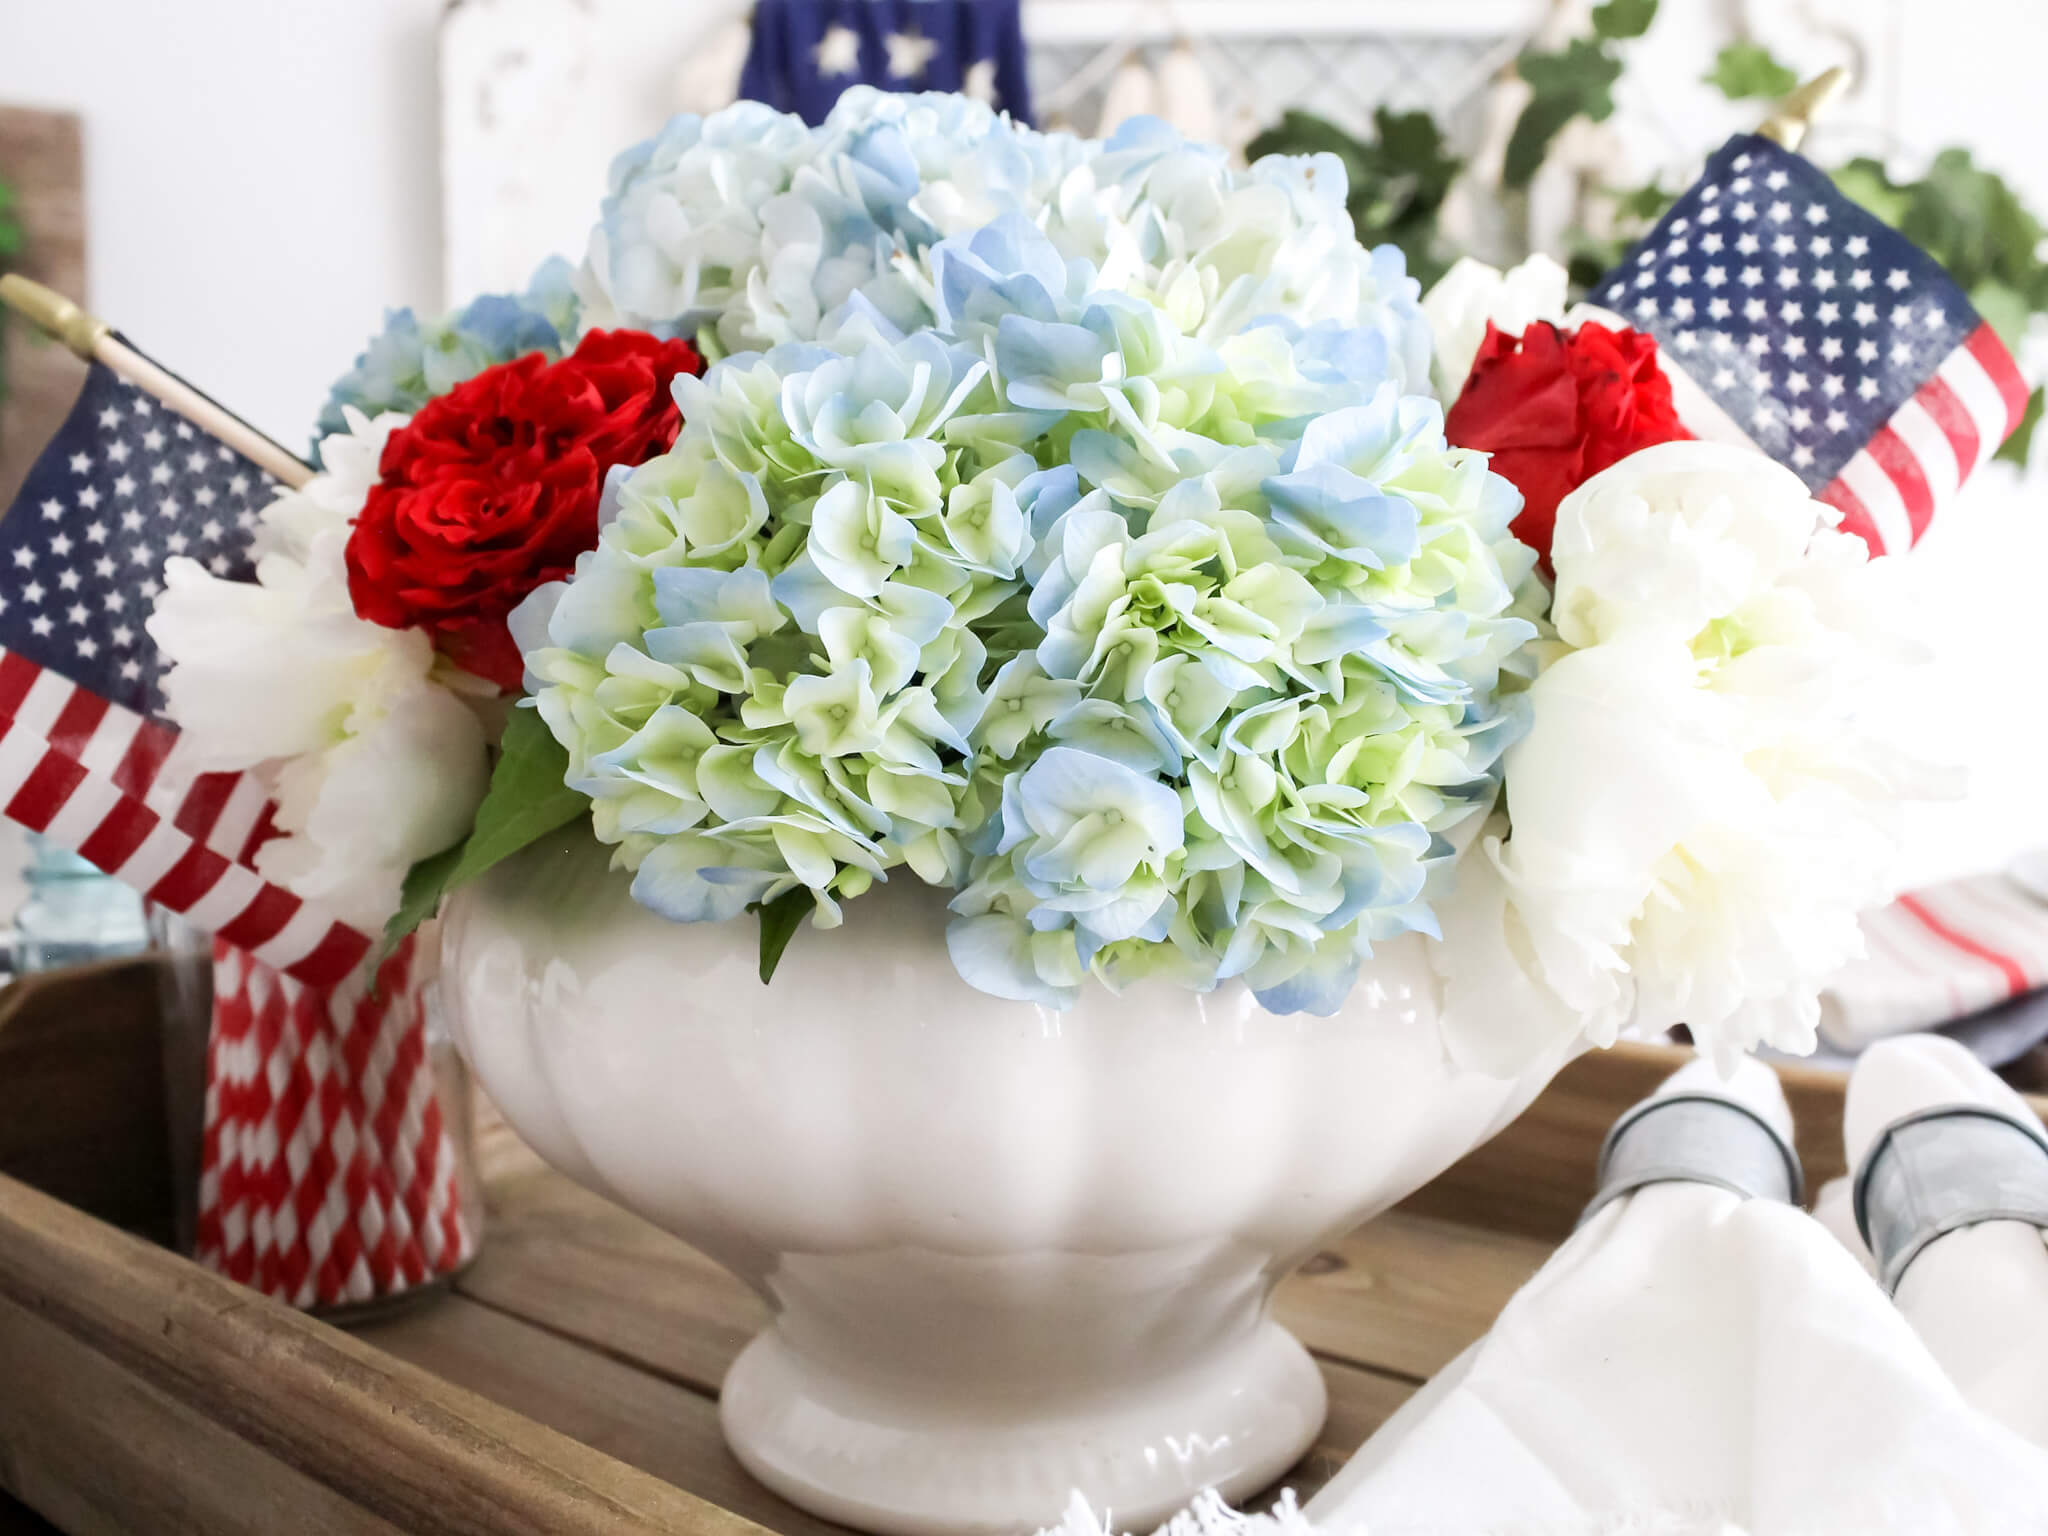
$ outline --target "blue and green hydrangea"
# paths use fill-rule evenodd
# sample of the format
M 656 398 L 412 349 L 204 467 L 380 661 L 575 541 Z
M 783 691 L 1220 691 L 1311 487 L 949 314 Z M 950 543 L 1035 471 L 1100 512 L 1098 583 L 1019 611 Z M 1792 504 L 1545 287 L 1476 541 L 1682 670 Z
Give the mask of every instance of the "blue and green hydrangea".
M 1325 238 L 1322 204 L 1344 195 L 1335 163 L 1266 162 L 1245 172 L 1149 123 L 1102 145 L 1032 134 L 967 105 L 853 94 L 817 135 L 751 108 L 669 133 L 622 169 L 586 282 L 635 323 L 675 325 L 743 344 L 701 378 L 676 383 L 686 425 L 669 454 L 615 477 L 599 546 L 517 615 L 531 691 L 641 902 L 674 920 L 720 920 L 803 893 L 824 926 L 877 880 L 911 878 L 952 891 L 948 949 L 965 979 L 995 995 L 1066 1007 L 1083 986 L 1160 977 L 1200 990 L 1240 978 L 1274 1011 L 1334 1011 L 1375 941 L 1432 926 L 1428 882 L 1456 830 L 1490 802 L 1517 715 L 1535 557 L 1508 532 L 1519 497 L 1477 454 L 1445 446 L 1440 408 L 1424 395 L 1427 335 L 1401 310 L 1399 256 Z M 865 253 L 823 277 L 832 254 L 777 268 L 737 206 L 702 189 L 742 182 L 798 198 Z M 959 113 L 977 148 L 947 157 L 918 147 Z M 700 236 L 722 254 L 690 266 Z
M 345 410 L 352 408 L 371 418 L 386 412 L 410 414 L 486 368 L 537 351 L 554 360 L 574 346 L 580 319 L 573 267 L 558 256 L 540 267 L 524 295 L 486 294 L 437 319 L 422 322 L 409 307 L 388 312 L 383 329 L 332 388 L 316 422 L 315 454 L 321 439 L 347 430 Z

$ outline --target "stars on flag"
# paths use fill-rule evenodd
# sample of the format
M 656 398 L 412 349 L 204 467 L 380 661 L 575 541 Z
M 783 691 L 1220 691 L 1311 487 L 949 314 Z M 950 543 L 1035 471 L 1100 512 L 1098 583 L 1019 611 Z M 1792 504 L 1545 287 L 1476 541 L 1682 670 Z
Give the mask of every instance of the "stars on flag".
M 892 80 L 911 81 L 921 79 L 937 50 L 937 42 L 914 32 L 889 33 L 885 39 L 888 73 Z
M 1810 484 L 1825 484 L 1977 322 L 1953 284 L 1929 284 L 1914 275 L 1922 258 L 1890 230 L 1876 231 L 1820 175 L 1745 149 L 1723 160 L 1677 204 L 1630 262 L 1606 279 L 1594 299 L 1656 335 L 1672 356 L 1763 449 L 1806 475 Z
M 153 645 L 142 628 L 168 556 L 187 554 L 218 575 L 230 577 L 247 570 L 249 537 L 276 487 L 243 460 L 212 442 L 103 369 L 96 367 L 86 386 L 98 396 L 74 412 L 59 437 L 69 439 L 38 462 L 20 509 L 0 524 L 0 569 L 12 573 L 0 619 L 0 646 L 32 649 L 34 659 L 105 696 L 145 709 L 153 705 L 158 666 Z
M 859 69 L 860 37 L 855 29 L 836 23 L 826 29 L 821 41 L 813 48 L 813 59 L 819 76 L 829 78 L 856 75 Z

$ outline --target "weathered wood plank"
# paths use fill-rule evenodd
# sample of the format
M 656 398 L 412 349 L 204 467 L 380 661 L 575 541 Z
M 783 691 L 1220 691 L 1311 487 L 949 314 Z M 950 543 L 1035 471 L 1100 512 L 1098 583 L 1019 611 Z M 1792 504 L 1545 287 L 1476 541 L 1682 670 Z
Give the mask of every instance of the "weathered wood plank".
M 8 1386 L 0 1392 L 0 1480 L 74 1536 L 146 1536 L 150 1533 L 190 1533 L 201 1536 L 397 1536 L 399 1529 L 122 1369 L 87 1345 L 11 1301 L 0 1300 L 0 1360 L 5 1360 Z M 13 1528 L 0 1513 L 0 1532 Z
M 1320 1253 L 1280 1287 L 1276 1302 L 1278 1319 L 1323 1356 L 1426 1380 L 1490 1328 L 1501 1308 L 1554 1251 L 1547 1241 L 1465 1226 L 1396 1209 L 1370 1222 Z
M 244 1289 L 9 1179 L 0 1178 L 0 1296 L 220 1428 L 407 1532 L 516 1536 L 653 1531 L 703 1536 L 753 1536 L 755 1525 L 376 1349 Z
M 456 1296 L 357 1332 L 366 1342 L 676 1486 L 786 1536 L 827 1536 L 840 1528 L 799 1511 L 754 1481 L 730 1454 L 719 1430 L 715 1401 L 697 1391 L 463 1297 Z
M 476 1261 L 456 1282 L 461 1293 L 517 1317 L 638 1364 L 705 1393 L 715 1394 L 732 1359 L 769 1318 L 765 1305 L 731 1274 L 677 1239 L 534 1161 L 524 1171 L 487 1177 L 487 1236 Z

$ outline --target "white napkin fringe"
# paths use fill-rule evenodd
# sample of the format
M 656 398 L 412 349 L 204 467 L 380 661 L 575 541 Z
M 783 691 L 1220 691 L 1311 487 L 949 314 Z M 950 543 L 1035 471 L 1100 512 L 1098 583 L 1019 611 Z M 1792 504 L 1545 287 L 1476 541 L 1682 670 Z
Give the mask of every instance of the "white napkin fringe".
M 1591 1521 L 1524 1523 L 1453 1528 L 1438 1522 L 1382 1524 L 1373 1528 L 1360 1525 L 1318 1526 L 1301 1513 L 1293 1489 L 1286 1489 L 1269 1513 L 1235 1510 L 1212 1490 L 1204 1490 L 1187 1507 L 1160 1526 L 1152 1536 L 1747 1536 L 1747 1532 L 1719 1510 L 1703 1507 L 1687 1511 L 1663 1509 L 1641 1513 L 1612 1513 Z M 1098 1517 L 1079 1490 L 1073 1493 L 1061 1524 L 1041 1531 L 1037 1536 L 1121 1536 L 1108 1516 Z

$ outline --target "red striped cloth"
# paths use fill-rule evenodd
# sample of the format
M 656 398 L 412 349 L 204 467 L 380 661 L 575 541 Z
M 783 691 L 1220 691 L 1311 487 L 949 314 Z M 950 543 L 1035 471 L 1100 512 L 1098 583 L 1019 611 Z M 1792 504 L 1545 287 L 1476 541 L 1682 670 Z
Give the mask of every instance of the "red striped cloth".
M 106 699 L 15 652 L 0 649 L 0 813 L 61 844 L 202 930 L 213 933 L 299 980 L 316 985 L 336 984 L 354 970 L 372 949 L 373 938 L 326 915 L 254 872 L 254 853 L 274 831 L 268 794 L 254 775 L 181 772 L 174 730 Z
M 1821 1033 L 1830 1044 L 1853 1051 L 1887 1036 L 1941 1026 L 2048 984 L 2048 907 L 2001 873 L 1952 881 L 1908 894 L 1861 919 L 1868 953 L 1839 971 L 1823 991 Z
M 436 1090 L 423 1021 L 423 960 L 409 937 L 372 976 L 364 966 L 337 987 L 308 987 L 221 940 L 215 944 L 215 1017 L 209 1051 L 196 1257 L 224 1275 L 298 1307 L 334 1307 L 391 1297 L 460 1268 L 474 1254 L 478 1236 L 462 1210 L 460 1162 Z
M 1844 466 L 1836 479 L 1815 494 L 1844 513 L 1841 527 L 1864 538 L 1876 555 L 1909 549 L 1924 533 L 1939 506 L 1947 501 L 2020 425 L 2030 393 L 2012 357 L 1988 324 L 1980 324 Z

